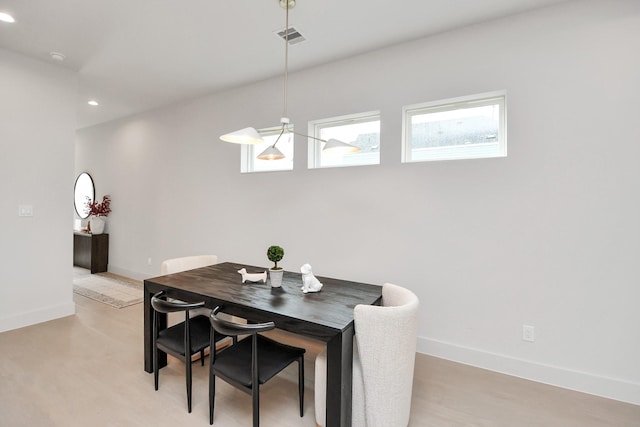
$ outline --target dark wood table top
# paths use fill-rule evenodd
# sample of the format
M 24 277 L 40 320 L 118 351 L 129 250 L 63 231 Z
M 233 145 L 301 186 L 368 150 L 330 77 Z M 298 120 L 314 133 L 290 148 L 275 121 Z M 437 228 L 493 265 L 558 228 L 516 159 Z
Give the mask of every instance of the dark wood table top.
M 316 276 L 323 284 L 322 291 L 315 293 L 303 293 L 301 273 L 285 272 L 281 288 L 272 288 L 269 283 L 241 283 L 241 276 L 237 271 L 244 267 L 250 273 L 260 273 L 267 268 L 228 262 L 202 268 L 146 279 L 145 286 L 150 293 L 160 289 L 166 289 L 170 297 L 172 289 L 177 290 L 182 297 L 189 294 L 195 302 L 203 300 L 210 309 L 220 304 L 223 312 L 243 317 L 255 322 L 274 321 L 279 328 L 327 341 L 353 324 L 353 308 L 359 304 L 375 305 L 381 302 L 382 286 Z

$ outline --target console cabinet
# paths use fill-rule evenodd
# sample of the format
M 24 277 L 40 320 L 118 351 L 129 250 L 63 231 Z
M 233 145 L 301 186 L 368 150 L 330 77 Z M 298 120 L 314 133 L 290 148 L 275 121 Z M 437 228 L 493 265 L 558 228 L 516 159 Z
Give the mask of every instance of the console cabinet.
M 75 232 L 74 234 L 73 265 L 89 269 L 92 273 L 107 272 L 109 246 L 109 234 L 101 234 L 95 235 L 87 233 Z

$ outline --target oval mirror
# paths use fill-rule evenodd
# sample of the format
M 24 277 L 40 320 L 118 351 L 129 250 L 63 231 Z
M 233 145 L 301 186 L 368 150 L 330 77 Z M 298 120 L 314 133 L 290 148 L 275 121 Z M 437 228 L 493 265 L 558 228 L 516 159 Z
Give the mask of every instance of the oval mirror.
M 74 189 L 74 204 L 76 212 L 81 219 L 86 219 L 89 215 L 88 209 L 86 205 L 88 199 L 93 203 L 95 196 L 95 190 L 94 183 L 89 173 L 83 172 L 76 178 Z

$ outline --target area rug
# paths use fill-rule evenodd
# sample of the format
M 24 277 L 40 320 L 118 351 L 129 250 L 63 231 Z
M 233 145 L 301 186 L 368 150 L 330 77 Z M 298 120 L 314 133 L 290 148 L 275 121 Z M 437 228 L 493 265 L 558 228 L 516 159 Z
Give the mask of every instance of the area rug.
M 116 308 L 122 308 L 143 302 L 143 289 L 142 284 L 135 283 L 104 276 L 97 274 L 93 275 L 73 278 L 73 289 L 75 293 L 106 304 Z

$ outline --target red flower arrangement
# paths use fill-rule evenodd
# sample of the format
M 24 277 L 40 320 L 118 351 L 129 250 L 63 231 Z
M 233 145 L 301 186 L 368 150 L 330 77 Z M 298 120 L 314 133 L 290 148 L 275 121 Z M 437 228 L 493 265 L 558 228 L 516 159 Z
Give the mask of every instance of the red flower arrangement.
M 109 195 L 105 195 L 101 203 L 95 201 L 91 201 L 91 199 L 87 196 L 86 208 L 90 216 L 108 216 L 111 211 L 110 204 L 111 200 Z

